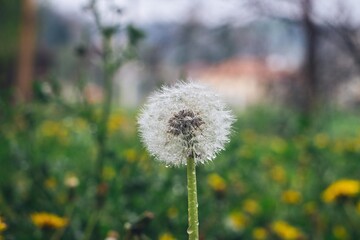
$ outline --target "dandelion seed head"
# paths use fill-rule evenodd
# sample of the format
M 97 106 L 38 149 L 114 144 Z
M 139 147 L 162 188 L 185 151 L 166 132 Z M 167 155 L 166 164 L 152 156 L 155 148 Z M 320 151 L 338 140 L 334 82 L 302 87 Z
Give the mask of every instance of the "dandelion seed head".
M 148 150 L 157 159 L 163 162 L 167 165 L 174 166 L 185 165 L 189 157 L 193 157 L 197 164 L 213 160 L 217 153 L 224 149 L 224 145 L 229 141 L 229 136 L 234 117 L 217 95 L 209 90 L 205 86 L 192 82 L 187 83 L 181 82 L 171 87 L 164 87 L 150 96 L 139 116 L 138 121 L 141 138 Z

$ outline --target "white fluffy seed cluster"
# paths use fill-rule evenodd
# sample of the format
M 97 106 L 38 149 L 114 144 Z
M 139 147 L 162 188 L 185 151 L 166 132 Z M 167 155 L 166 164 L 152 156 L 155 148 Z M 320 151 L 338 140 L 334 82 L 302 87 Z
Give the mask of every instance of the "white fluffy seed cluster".
M 186 165 L 188 157 L 194 157 L 196 164 L 204 163 L 213 159 L 219 151 L 223 150 L 225 145 L 229 140 L 229 136 L 234 117 L 217 95 L 201 85 L 193 82 L 186 83 L 180 82 L 171 87 L 165 87 L 151 95 L 141 112 L 138 119 L 139 130 L 142 140 L 151 154 L 160 161 L 172 166 Z

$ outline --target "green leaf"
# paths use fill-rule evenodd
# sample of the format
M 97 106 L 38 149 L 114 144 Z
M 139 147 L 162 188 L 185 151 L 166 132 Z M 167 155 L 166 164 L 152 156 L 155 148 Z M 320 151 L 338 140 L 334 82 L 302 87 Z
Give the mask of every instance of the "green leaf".
M 141 40 L 145 37 L 145 33 L 141 30 L 137 28 L 131 24 L 127 26 L 127 33 L 130 44 L 136 46 L 140 40 Z

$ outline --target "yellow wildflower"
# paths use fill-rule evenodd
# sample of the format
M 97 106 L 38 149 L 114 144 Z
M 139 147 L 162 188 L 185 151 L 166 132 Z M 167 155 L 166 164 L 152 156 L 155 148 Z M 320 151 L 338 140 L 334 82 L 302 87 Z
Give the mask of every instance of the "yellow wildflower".
M 159 240 L 176 240 L 176 239 L 172 234 L 168 233 L 164 233 L 160 235 Z
M 57 139 L 60 143 L 67 144 L 69 140 L 69 132 L 67 128 L 60 122 L 59 122 L 48 120 L 49 121 L 44 121 L 39 128 L 39 132 L 40 136 L 47 138 L 52 138 Z
M 127 150 L 126 149 L 124 153 L 125 159 L 129 162 L 133 162 L 137 159 L 137 155 L 135 149 L 128 149 Z
M 274 137 L 271 141 L 270 146 L 271 150 L 278 154 L 281 154 L 285 152 L 287 148 L 287 142 L 282 138 L 278 137 Z
M 252 232 L 252 236 L 254 240 L 264 240 L 266 239 L 268 234 L 265 228 L 259 227 L 255 228 Z
M 360 191 L 360 181 L 356 180 L 348 179 L 342 179 L 333 183 L 323 192 L 322 197 L 323 201 L 327 203 L 329 203 L 334 202 L 337 198 L 342 197 L 349 197 L 356 196 Z
M 270 175 L 273 180 L 279 183 L 284 183 L 286 180 L 286 176 L 285 171 L 283 167 L 279 165 L 277 165 L 273 167 L 270 171 Z
M 110 116 L 108 123 L 108 129 L 110 134 L 114 133 L 115 132 L 120 129 L 120 128 L 123 123 L 123 116 L 121 114 L 117 113 Z
M 56 229 L 63 228 L 68 225 L 68 219 L 60 217 L 56 215 L 50 213 L 44 212 L 38 212 L 40 213 L 35 213 L 31 214 L 31 219 L 34 225 L 40 228 L 47 228 Z
M 340 240 L 346 239 L 348 238 L 348 234 L 345 227 L 340 225 L 335 226 L 332 230 L 333 234 L 336 239 L 342 239 Z
M 345 144 L 343 143 L 346 142 L 342 139 L 338 139 L 335 143 L 333 149 L 334 152 L 338 154 L 341 154 L 345 152 L 346 148 Z
M 353 141 L 354 146 L 355 150 L 355 151 L 359 151 L 360 149 L 360 137 L 358 137 L 360 136 L 356 137 Z
M 47 178 L 44 182 L 44 186 L 48 189 L 55 189 L 56 185 L 57 187 L 57 182 L 55 178 L 54 177 L 51 177 Z
M 7 225 L 1 217 L 0 218 L 0 233 L 6 230 L 7 229 Z
M 224 179 L 222 177 L 215 173 L 208 175 L 207 180 L 208 184 L 214 191 L 221 192 L 226 190 L 226 183 Z
M 260 210 L 259 204 L 255 200 L 251 199 L 246 199 L 243 204 L 243 207 L 244 211 L 250 214 L 257 214 Z
M 234 230 L 240 231 L 242 230 L 246 227 L 247 221 L 246 217 L 243 213 L 239 212 L 232 212 L 228 217 L 227 222 L 228 226 Z
M 281 199 L 284 203 L 291 204 L 297 204 L 301 201 L 302 197 L 300 192 L 293 190 L 287 190 L 282 193 Z
M 172 219 L 177 217 L 178 215 L 178 209 L 176 207 L 172 207 L 168 209 L 167 212 L 167 216 Z
M 317 148 L 322 149 L 328 146 L 329 142 L 329 136 L 324 133 L 319 133 L 321 134 L 317 134 L 314 139 L 314 144 Z
M 271 226 L 272 231 L 278 236 L 282 239 L 287 240 L 293 240 L 302 238 L 302 232 L 297 228 L 293 226 L 292 226 L 284 221 L 275 221 Z
M 105 166 L 103 169 L 103 170 L 102 174 L 104 179 L 108 181 L 112 180 L 116 175 L 116 173 L 115 169 L 111 166 Z

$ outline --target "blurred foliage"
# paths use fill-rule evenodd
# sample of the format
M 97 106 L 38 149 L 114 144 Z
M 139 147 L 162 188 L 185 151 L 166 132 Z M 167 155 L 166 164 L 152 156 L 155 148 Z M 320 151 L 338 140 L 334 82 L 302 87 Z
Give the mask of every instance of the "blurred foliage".
M 21 1 L 17 0 L 12 1 L 0 0 L 0 6 L 1 4 L 0 13 L 0 29 L 2 30 L 0 33 L 1 44 L 0 53 L 0 61 L 4 61 L 11 56 L 16 52 L 18 47 L 18 43 L 17 39 L 19 34 L 20 22 L 20 17 Z M 20 14 L 13 14 L 18 13 Z
M 94 137 L 100 112 L 96 105 L 86 106 L 80 104 L 70 108 L 55 101 L 35 102 L 22 107 L 8 109 L 9 113 L 1 119 L 0 156 L 1 161 L 0 176 L 0 234 L 5 239 L 81 239 L 94 211 L 93 198 L 94 194 L 104 193 L 106 197 L 104 205 L 99 211 L 99 224 L 94 230 L 92 239 L 116 238 L 121 239 L 132 239 L 135 235 L 142 239 L 186 239 L 187 222 L 186 168 L 168 168 L 150 158 L 140 142 L 136 130 L 136 113 L 119 109 L 113 110 L 108 121 L 109 134 L 103 171 L 103 183 L 98 187 L 93 174 L 97 149 Z M 360 239 L 360 186 L 359 177 L 360 135 L 359 112 L 345 112 L 319 113 L 313 128 L 299 134 L 297 113 L 264 106 L 254 108 L 238 114 L 238 120 L 226 150 L 211 163 L 198 167 L 198 179 L 200 234 L 206 239 Z
M 150 158 L 140 142 L 136 131 L 136 112 L 111 108 L 112 76 L 122 64 L 136 56 L 137 44 L 144 36 L 143 32 L 131 25 L 122 29 L 129 43 L 119 53 L 114 50 L 110 40 L 119 29 L 117 24 L 109 26 L 97 25 L 103 41 L 102 51 L 94 59 L 99 60 L 105 88 L 104 96 L 108 99 L 100 105 L 90 102 L 84 95 L 85 82 L 79 81 L 78 89 L 79 97 L 78 102 L 68 103 L 61 96 L 62 90 L 57 78 L 34 82 L 34 101 L 23 105 L 9 106 L 7 102 L 0 101 L 0 225 L 0 239 L 26 240 L 31 239 L 158 239 L 163 240 L 186 239 L 187 219 L 186 168 L 168 168 Z M 360 239 L 360 184 L 359 180 L 360 130 L 359 112 L 319 112 L 312 122 L 312 127 L 301 131 L 301 116 L 288 109 L 276 109 L 273 105 L 253 108 L 238 114 L 238 120 L 227 148 L 214 162 L 198 167 L 198 181 L 200 234 L 203 239 L 258 239 Z M 0 28 L 15 32 L 1 33 L 9 39 L 16 35 L 18 21 L 0 21 L 1 25 L 14 25 Z M 84 45 L 75 50 L 80 59 L 89 53 Z M 18 1 L 4 1 L 7 8 L 19 7 Z M 90 9 L 98 22 L 95 1 L 91 1 Z M 0 19 L 8 19 L 5 8 L 0 8 Z M 10 46 L 0 48 L 3 51 L 12 50 Z
M 1 45 L 0 50 L 0 98 L 5 99 L 10 97 L 9 89 L 8 89 L 11 84 L 11 79 L 13 79 L 15 75 L 14 72 L 15 67 L 14 67 L 16 60 L 17 62 L 16 56 L 18 52 L 18 47 L 19 43 L 21 2 L 20 0 L 6 1 L 8 0 L 0 0 L 0 41 Z

